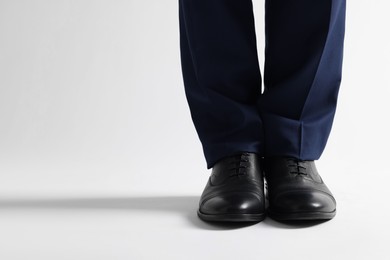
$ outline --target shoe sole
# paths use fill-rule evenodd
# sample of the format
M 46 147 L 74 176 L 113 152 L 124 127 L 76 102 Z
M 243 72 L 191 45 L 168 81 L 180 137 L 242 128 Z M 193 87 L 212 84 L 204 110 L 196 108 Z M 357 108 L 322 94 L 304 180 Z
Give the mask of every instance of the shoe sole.
M 266 214 L 265 213 L 253 214 L 216 214 L 214 215 L 201 213 L 198 209 L 197 214 L 199 218 L 205 221 L 214 222 L 259 222 L 265 219 Z
M 303 212 L 285 213 L 275 212 L 271 210 L 268 210 L 268 216 L 275 220 L 288 221 L 293 220 L 291 221 L 298 220 L 329 220 L 335 217 L 336 213 L 336 210 L 332 212 Z

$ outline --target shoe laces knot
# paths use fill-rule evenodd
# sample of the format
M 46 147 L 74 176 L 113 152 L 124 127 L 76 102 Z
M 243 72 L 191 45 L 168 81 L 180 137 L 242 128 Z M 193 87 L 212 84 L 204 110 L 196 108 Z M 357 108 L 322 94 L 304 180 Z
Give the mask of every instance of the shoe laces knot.
M 288 166 L 290 169 L 290 173 L 296 175 L 307 175 L 306 169 L 305 165 L 304 167 L 305 161 L 303 160 L 301 160 L 293 158 L 289 158 L 288 161 Z
M 233 157 L 233 159 L 230 163 L 230 167 L 229 169 L 231 173 L 230 172 L 230 176 L 237 176 L 239 177 L 245 175 L 247 172 L 249 158 L 248 158 L 250 154 L 246 152 L 245 152 L 241 154 Z

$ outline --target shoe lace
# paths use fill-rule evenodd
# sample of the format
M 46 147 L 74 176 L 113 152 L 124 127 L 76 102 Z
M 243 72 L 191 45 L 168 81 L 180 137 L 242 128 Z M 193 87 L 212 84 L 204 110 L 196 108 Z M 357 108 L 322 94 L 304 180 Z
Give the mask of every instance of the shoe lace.
M 307 175 L 306 171 L 306 167 L 304 165 L 305 162 L 306 161 L 293 158 L 288 158 L 288 167 L 290 168 L 290 172 L 291 174 L 300 175 Z
M 229 176 L 237 176 L 239 177 L 244 175 L 247 173 L 246 170 L 248 166 L 247 163 L 249 160 L 249 153 L 246 152 L 242 153 L 242 154 L 234 156 L 232 161 L 230 162 L 230 166 L 229 171 L 231 172 Z

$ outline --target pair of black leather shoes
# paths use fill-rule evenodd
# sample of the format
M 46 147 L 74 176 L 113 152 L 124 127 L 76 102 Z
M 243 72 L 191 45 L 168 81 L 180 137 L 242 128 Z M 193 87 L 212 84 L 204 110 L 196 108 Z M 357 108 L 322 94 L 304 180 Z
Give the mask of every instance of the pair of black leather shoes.
M 269 204 L 267 212 L 270 217 L 279 220 L 324 220 L 333 218 L 336 213 L 336 203 L 332 194 L 322 180 L 316 169 L 314 161 L 305 161 L 284 157 L 275 157 L 263 159 L 255 153 L 244 152 L 239 154 L 223 158 L 214 165 L 213 169 L 199 202 L 198 216 L 204 221 L 258 222 L 263 220 L 266 215 L 264 188 L 264 176 L 267 181 Z

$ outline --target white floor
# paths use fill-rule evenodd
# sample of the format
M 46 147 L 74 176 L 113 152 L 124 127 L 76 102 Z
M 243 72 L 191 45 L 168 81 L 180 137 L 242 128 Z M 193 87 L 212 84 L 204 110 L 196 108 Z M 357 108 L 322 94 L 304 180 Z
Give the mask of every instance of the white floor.
M 198 174 L 199 183 L 189 172 L 165 174 L 165 178 L 172 178 L 172 182 L 164 182 L 165 187 L 139 175 L 137 185 L 124 175 L 111 173 L 111 177 L 84 165 L 73 165 L 73 172 L 64 178 L 65 172 L 43 169 L 30 169 L 34 176 L 30 179 L 18 180 L 18 172 L 14 170 L 14 179 L 3 180 L 9 187 L 2 186 L 0 200 L 0 259 L 35 259 L 39 260 L 66 259 L 238 259 L 388 259 L 388 242 L 390 211 L 384 175 L 374 162 L 362 162 L 354 166 L 339 163 L 337 171 L 343 172 L 340 178 L 334 174 L 322 174 L 336 196 L 338 203 L 338 213 L 335 219 L 324 223 L 301 223 L 292 225 L 276 222 L 268 218 L 260 223 L 249 225 L 227 225 L 206 223 L 197 218 L 196 212 L 199 195 L 208 176 L 206 171 Z M 324 172 L 335 169 L 328 160 L 323 160 L 318 164 Z M 56 182 L 47 177 L 51 174 L 57 177 L 63 175 L 62 180 Z M 18 188 L 15 184 L 17 180 L 21 184 Z M 80 181 L 72 185 L 77 177 Z M 181 173 L 187 178 L 179 178 Z M 152 174 L 145 171 L 139 174 Z M 30 183 L 34 178 L 37 183 Z M 117 189 L 111 188 L 116 183 Z

